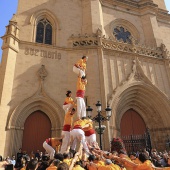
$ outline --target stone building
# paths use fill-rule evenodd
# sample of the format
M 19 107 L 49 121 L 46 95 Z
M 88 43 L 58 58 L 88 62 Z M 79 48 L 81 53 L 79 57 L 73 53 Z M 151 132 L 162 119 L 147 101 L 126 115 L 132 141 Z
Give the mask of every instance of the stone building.
M 142 134 L 147 127 L 149 128 L 152 141 L 152 146 L 158 149 L 164 149 L 170 129 L 170 121 L 169 117 L 170 113 L 170 63 L 168 50 L 170 50 L 170 16 L 167 11 L 163 0 L 55 0 L 29 0 L 26 4 L 23 0 L 19 0 L 17 12 L 9 22 L 5 34 L 2 38 L 3 42 L 2 48 L 3 52 L 0 68 L 0 131 L 1 135 L 0 142 L 0 154 L 5 156 L 16 153 L 21 147 L 29 152 L 37 149 L 41 150 L 43 140 L 51 136 L 60 136 L 64 115 L 62 108 L 66 90 L 71 89 L 75 98 L 77 76 L 73 73 L 72 68 L 75 62 L 84 55 L 89 56 L 87 68 L 88 83 L 86 93 L 86 103 L 95 110 L 95 103 L 100 99 L 103 109 L 109 104 L 112 109 L 112 116 L 110 121 L 106 122 L 107 128 L 103 136 L 103 145 L 105 149 L 109 149 L 109 141 L 114 137 L 123 135 Z M 93 117 L 97 112 L 93 111 Z

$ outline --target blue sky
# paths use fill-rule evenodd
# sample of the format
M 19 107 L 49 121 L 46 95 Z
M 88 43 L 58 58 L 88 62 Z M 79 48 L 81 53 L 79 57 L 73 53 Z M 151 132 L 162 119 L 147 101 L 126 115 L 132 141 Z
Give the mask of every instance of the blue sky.
M 5 33 L 6 28 L 4 27 L 8 25 L 9 21 L 12 17 L 15 12 L 16 14 L 17 9 L 17 6 L 18 0 L 0 0 L 0 37 L 4 35 Z M 166 6 L 168 11 L 170 11 L 170 0 L 165 0 Z M 0 48 L 0 61 L 1 61 L 2 51 Z M 0 39 L 0 47 L 2 46 L 2 39 Z

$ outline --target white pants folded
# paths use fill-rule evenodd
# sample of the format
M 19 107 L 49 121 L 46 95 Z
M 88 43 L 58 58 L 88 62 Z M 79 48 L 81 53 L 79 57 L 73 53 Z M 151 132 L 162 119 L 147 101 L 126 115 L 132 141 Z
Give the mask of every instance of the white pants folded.
M 85 76 L 85 72 L 84 71 L 80 69 L 75 66 L 73 66 L 73 72 L 80 76 L 80 77 Z
M 62 135 L 61 133 L 62 137 L 63 135 L 61 149 L 60 148 L 60 153 L 62 153 L 62 154 L 67 151 L 70 141 L 70 132 L 68 131 L 62 131 Z
M 85 136 L 87 143 L 92 146 L 96 141 L 96 134 L 93 134 L 89 136 Z
M 55 151 L 52 146 L 48 145 L 46 141 L 44 141 L 43 146 L 43 147 L 50 156 L 50 159 L 54 159 Z
M 85 138 L 84 131 L 81 129 L 73 129 L 70 133 L 70 135 L 73 139 L 73 143 L 71 147 L 72 150 L 75 150 L 77 145 L 77 141 L 81 141 L 82 144 L 85 151 L 89 152 L 88 146 L 87 146 Z
M 65 113 L 67 113 L 69 109 L 73 106 L 70 102 L 69 104 L 63 105 L 63 110 L 64 108 Z
M 76 97 L 77 101 L 77 115 L 79 118 L 86 117 L 86 106 L 83 98 L 81 97 Z

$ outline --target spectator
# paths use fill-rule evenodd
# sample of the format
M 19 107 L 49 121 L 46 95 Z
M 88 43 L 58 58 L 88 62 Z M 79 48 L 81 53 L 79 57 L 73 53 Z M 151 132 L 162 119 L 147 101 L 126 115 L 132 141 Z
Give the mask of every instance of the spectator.
M 46 170 L 57 170 L 57 166 L 59 165 L 60 161 L 59 159 L 54 159 L 51 164 Z
M 137 164 L 141 164 L 141 161 L 136 157 L 136 153 L 135 152 L 131 152 L 129 155 L 130 158 L 132 162 L 136 163 Z
M 37 169 L 38 170 L 46 170 L 49 166 L 49 162 L 48 161 L 45 161 L 41 162 Z
M 55 154 L 54 158 L 60 160 L 61 162 L 65 159 L 64 158 L 63 154 L 59 153 L 58 153 L 56 154 Z
M 57 170 L 69 170 L 69 168 L 67 164 L 63 162 L 64 163 L 60 163 L 57 168 Z
M 68 153 L 64 153 L 63 155 L 64 159 L 63 162 L 67 163 L 69 166 L 71 163 L 72 159 L 69 158 L 69 154 Z
M 1 155 L 0 156 L 0 161 L 1 163 L 3 159 Z
M 72 170 L 85 170 L 82 166 L 82 162 L 81 161 L 77 161 L 75 164 L 75 165 Z
M 34 159 L 35 157 L 35 155 L 33 151 L 31 151 L 30 155 L 29 155 L 31 159 Z
M 42 161 L 43 156 L 43 152 L 40 152 L 39 155 L 39 161 Z
M 14 167 L 16 163 L 15 156 L 13 155 L 11 160 L 10 161 L 11 165 L 12 163 Z
M 35 154 L 35 159 L 36 157 L 39 161 L 40 155 L 40 151 L 38 149 L 37 152 Z
M 170 158 L 168 158 L 167 161 L 167 167 L 170 167 Z
M 30 160 L 30 161 L 27 166 L 26 169 L 27 170 L 36 170 L 38 167 L 38 160 L 37 159 L 34 159 Z
M 20 148 L 17 154 L 17 162 L 19 159 L 20 161 L 23 155 L 22 148 Z

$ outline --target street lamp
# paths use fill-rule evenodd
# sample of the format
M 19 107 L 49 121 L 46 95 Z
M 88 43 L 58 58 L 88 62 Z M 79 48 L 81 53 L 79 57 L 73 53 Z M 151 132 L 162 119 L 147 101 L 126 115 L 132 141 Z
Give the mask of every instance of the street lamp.
M 112 109 L 108 106 L 107 107 L 105 110 L 106 116 L 105 118 L 101 113 L 102 113 L 101 109 L 102 110 L 100 101 L 98 101 L 96 105 L 97 112 L 98 114 L 94 117 L 92 119 L 92 110 L 93 110 L 89 105 L 87 109 L 86 108 L 87 114 L 87 116 L 92 120 L 96 122 L 98 122 L 98 124 L 99 126 L 95 128 L 95 129 L 99 135 L 100 141 L 100 148 L 102 151 L 102 139 L 101 137 L 104 132 L 104 131 L 106 127 L 105 125 L 101 125 L 101 122 L 105 121 L 109 121 L 112 113 Z

